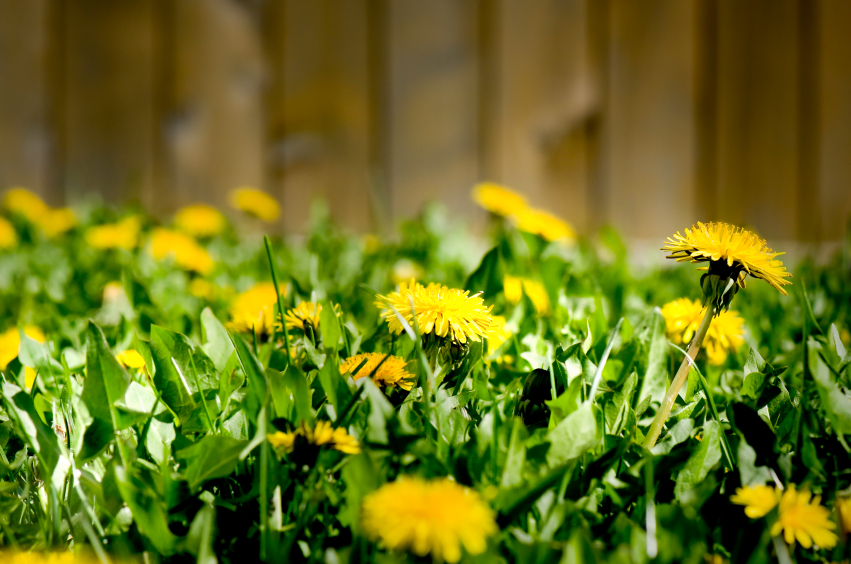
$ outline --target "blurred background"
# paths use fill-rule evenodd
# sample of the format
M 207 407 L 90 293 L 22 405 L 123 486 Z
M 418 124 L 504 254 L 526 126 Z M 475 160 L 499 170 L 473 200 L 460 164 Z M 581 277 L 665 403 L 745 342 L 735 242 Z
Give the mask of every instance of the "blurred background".
M 697 220 L 722 220 L 750 226 L 772 242 L 835 243 L 843 238 L 851 200 L 851 0 L 135 0 L 0 0 L 0 188 L 27 186 L 56 206 L 95 196 L 114 203 L 135 200 L 162 217 L 196 200 L 226 208 L 228 191 L 243 184 L 263 188 L 281 200 L 283 213 L 276 230 L 297 233 L 304 225 L 311 200 L 325 197 L 336 221 L 363 233 L 417 213 L 426 201 L 442 200 L 454 215 L 482 227 L 486 215 L 470 201 L 470 188 L 479 180 L 497 181 L 525 194 L 531 202 L 568 220 L 583 234 L 610 223 L 632 240 L 658 241 Z

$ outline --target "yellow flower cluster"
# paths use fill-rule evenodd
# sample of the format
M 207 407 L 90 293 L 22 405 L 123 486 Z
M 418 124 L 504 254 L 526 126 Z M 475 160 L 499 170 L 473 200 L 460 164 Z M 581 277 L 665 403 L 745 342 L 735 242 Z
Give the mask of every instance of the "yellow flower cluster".
M 678 232 L 667 240 L 662 250 L 670 253 L 667 258 L 696 263 L 704 262 L 723 263 L 733 271 L 733 275 L 740 287 L 744 288 L 747 274 L 765 280 L 782 294 L 787 295 L 786 291 L 782 286 L 792 283 L 784 278 L 791 277 L 791 273 L 787 272 L 782 262 L 775 258 L 785 253 L 773 252 L 766 242 L 750 231 L 724 223 L 705 223 L 698 222 L 690 229 L 685 229 L 685 236 Z
M 206 250 L 194 239 L 180 232 L 158 227 L 151 235 L 151 255 L 158 260 L 163 260 L 170 256 L 176 265 L 184 270 L 193 271 L 203 274 L 209 273 L 214 268 L 214 261 Z
M 322 305 L 307 301 L 302 301 L 296 307 L 288 310 L 285 315 L 286 329 L 293 329 L 297 328 L 306 331 L 306 326 L 311 326 L 315 334 L 319 330 L 320 318 L 320 314 L 322 310 Z
M 94 555 L 85 552 L 79 553 L 74 552 L 8 552 L 4 553 L 0 552 L 0 562 L 7 564 L 99 564 L 99 559 Z
M 550 301 L 546 290 L 542 284 L 530 279 L 517 277 L 506 275 L 503 280 L 505 297 L 507 301 L 513 304 L 519 303 L 524 292 L 527 295 L 534 305 L 538 315 L 542 316 L 548 314 L 550 310 Z
M 0 249 L 7 249 L 15 247 L 18 243 L 18 235 L 13 225 L 9 221 L 2 217 L 0 217 Z
M 4 196 L 3 207 L 10 212 L 21 216 L 41 230 L 47 237 L 52 238 L 67 232 L 77 224 L 76 215 L 68 208 L 51 208 L 36 194 L 23 188 L 14 188 L 7 191 Z M 4 246 L 0 242 L 0 247 Z
M 489 182 L 482 182 L 473 187 L 473 198 L 480 206 L 494 214 L 512 219 L 520 231 L 538 235 L 549 241 L 572 241 L 576 239 L 576 233 L 570 224 L 543 210 L 530 207 L 524 197 L 503 186 Z
M 489 307 L 486 307 L 480 293 L 470 296 L 468 291 L 453 289 L 434 283 L 424 286 L 412 280 L 408 284 L 402 283 L 397 291 L 384 296 L 379 295 L 375 305 L 384 310 L 380 315 L 386 320 L 391 331 L 399 335 L 404 329 L 396 314 L 396 311 L 412 328 L 415 324 L 421 334 L 434 334 L 440 337 L 450 337 L 458 343 L 465 344 L 468 339 L 478 342 L 487 334 L 492 320 Z
M 96 249 L 125 249 L 130 250 L 135 249 L 138 244 L 141 227 L 141 222 L 137 216 L 129 216 L 115 223 L 91 227 L 86 232 L 85 237 L 88 245 Z
M 462 548 L 472 555 L 484 553 L 487 547 L 487 538 L 498 532 L 494 513 L 475 491 L 462 486 L 446 477 L 429 481 L 414 477 L 403 476 L 394 482 L 386 484 L 364 498 L 362 505 L 362 526 L 366 535 L 393 551 L 409 551 L 420 557 L 431 556 L 435 562 L 458 563 L 462 556 Z
M 272 222 L 276 220 L 280 213 L 280 207 L 276 199 L 264 191 L 249 187 L 244 187 L 233 190 L 230 194 L 230 202 L 233 207 L 266 222 Z
M 9 363 L 13 361 L 18 355 L 20 346 L 21 338 L 17 327 L 13 327 L 0 334 L 0 370 L 5 370 Z M 43 343 L 47 340 L 44 334 L 38 327 L 32 326 L 26 326 L 23 328 L 26 335 L 40 343 Z
M 714 365 L 721 365 L 726 360 L 728 353 L 736 351 L 744 342 L 743 335 L 744 321 L 735 311 L 729 310 L 722 312 L 712 319 L 703 344 L 710 363 Z M 699 301 L 693 301 L 687 298 L 680 298 L 664 305 L 661 309 L 662 314 L 666 322 L 668 338 L 675 344 L 682 345 L 690 342 L 698 328 L 706 311 Z
M 236 296 L 229 308 L 230 320 L 228 324 L 232 329 L 242 333 L 249 333 L 254 332 L 258 335 L 271 335 L 275 316 L 275 305 L 278 299 L 274 284 L 270 282 L 262 282 Z
M 203 238 L 210 237 L 220 234 L 224 230 L 226 223 L 226 219 L 219 210 L 211 206 L 203 204 L 195 204 L 181 208 L 176 214 L 174 219 L 175 225 L 178 229 L 195 237 Z
M 279 431 L 267 435 L 267 439 L 276 450 L 289 453 L 294 451 L 300 438 L 310 445 L 329 447 L 347 454 L 358 454 L 361 450 L 360 443 L 343 428 L 334 429 L 328 421 L 317 421 L 314 427 L 309 427 L 304 421 L 294 432 L 283 432 Z
M 116 358 L 120 364 L 126 368 L 131 368 L 137 370 L 146 368 L 146 364 L 144 359 L 135 349 L 128 349 L 116 355 Z
M 380 387 L 399 387 L 405 390 L 411 390 L 416 382 L 416 376 L 407 371 L 405 360 L 399 357 L 382 353 L 363 353 L 348 358 L 341 364 L 340 369 L 341 374 L 351 373 L 354 380 L 358 380 L 365 377 L 371 377 L 374 383 Z
M 821 496 L 814 496 L 808 491 L 797 491 L 795 484 L 791 484 L 781 492 L 770 486 L 748 486 L 737 489 L 735 494 L 730 498 L 733 503 L 745 506 L 745 514 L 752 519 L 761 518 L 777 507 L 778 517 L 771 530 L 772 535 L 782 535 L 788 544 L 799 542 L 803 548 L 810 548 L 814 544 L 821 548 L 833 548 L 837 542 L 837 535 L 832 531 L 837 526 L 830 518 L 830 511 L 820 504 Z

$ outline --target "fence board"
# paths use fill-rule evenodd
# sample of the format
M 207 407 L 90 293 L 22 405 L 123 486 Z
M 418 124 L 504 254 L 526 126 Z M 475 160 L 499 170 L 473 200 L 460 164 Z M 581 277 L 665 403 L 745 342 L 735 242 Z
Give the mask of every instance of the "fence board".
M 121 202 L 152 190 L 151 173 L 154 121 L 152 98 L 153 66 L 152 38 L 153 34 L 153 5 L 151 0 L 129 0 L 119 3 L 94 0 L 81 0 L 65 3 L 65 45 L 64 124 L 60 125 L 65 133 L 64 159 L 65 164 L 64 181 L 69 198 L 76 199 L 96 193 L 108 201 Z
M 391 191 L 391 210 L 395 218 L 408 217 L 418 212 L 425 202 L 440 200 L 456 214 L 470 216 L 474 210 L 469 197 L 470 189 L 478 177 L 477 162 L 477 53 L 475 4 L 441 0 L 426 3 L 413 0 L 398 0 L 389 4 L 389 56 L 387 93 L 389 130 L 387 142 L 390 146 L 386 175 Z
M 0 146 L 0 189 L 15 186 L 24 186 L 41 193 L 55 203 L 58 195 L 49 193 L 50 179 L 50 164 L 52 141 L 47 109 L 50 102 L 48 86 L 49 2 L 45 0 L 22 2 L 14 0 L 0 0 L 0 85 Z

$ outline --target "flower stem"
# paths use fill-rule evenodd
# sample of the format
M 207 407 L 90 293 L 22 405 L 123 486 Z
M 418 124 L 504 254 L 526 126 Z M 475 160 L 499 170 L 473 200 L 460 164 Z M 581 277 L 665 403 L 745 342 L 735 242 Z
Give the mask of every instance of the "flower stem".
M 643 445 L 648 450 L 654 446 L 659 437 L 673 406 L 676 397 L 687 379 L 691 364 L 697 356 L 712 320 L 714 308 L 708 307 L 703 319 L 687 350 L 687 355 L 682 362 L 676 375 L 670 386 L 650 427 Z

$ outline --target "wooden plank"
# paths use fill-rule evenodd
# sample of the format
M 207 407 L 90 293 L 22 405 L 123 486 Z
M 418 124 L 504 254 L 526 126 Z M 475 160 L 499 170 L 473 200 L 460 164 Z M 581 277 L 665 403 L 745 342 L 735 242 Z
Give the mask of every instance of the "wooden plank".
M 370 179 L 371 122 L 367 19 L 368 9 L 366 0 L 342 3 L 330 1 L 305 2 L 288 0 L 272 3 L 266 9 L 271 21 L 266 29 L 266 50 L 270 65 L 272 95 L 267 98 L 267 110 L 273 121 L 267 129 L 271 189 L 282 195 L 286 230 L 299 231 L 305 228 L 311 202 L 318 197 L 328 202 L 333 217 L 345 226 L 363 231 L 371 225 Z M 280 33 L 277 38 L 268 33 Z
M 389 127 L 388 140 L 392 147 L 385 176 L 392 191 L 391 206 L 393 218 L 410 217 L 421 209 L 424 203 L 435 200 L 443 202 L 456 215 L 470 214 L 474 208 L 469 196 L 471 188 L 478 178 L 477 124 L 476 4 L 444 0 L 421 2 L 414 0 L 397 0 L 389 4 L 389 53 L 387 106 Z
M 767 239 L 794 239 L 798 233 L 797 194 L 799 164 L 798 141 L 798 13 L 796 0 L 754 0 L 744 3 L 733 0 L 721 0 L 719 4 L 719 127 L 718 131 L 719 185 L 718 218 L 732 223 L 750 226 Z
M 718 189 L 718 0 L 695 0 L 694 19 L 694 107 L 695 129 L 695 169 L 694 190 L 695 217 L 703 221 L 712 221 L 717 218 L 718 210 L 717 201 Z
M 167 149 L 172 170 L 174 189 L 162 196 L 170 210 L 197 200 L 227 208 L 228 191 L 243 185 L 264 187 L 265 130 L 263 96 L 264 60 L 258 24 L 248 8 L 230 0 L 176 0 L 175 4 L 174 70 L 171 113 L 164 117 L 167 136 Z
M 108 201 L 122 202 L 152 190 L 151 171 L 154 122 L 151 86 L 153 70 L 152 42 L 153 32 L 152 0 L 127 0 L 119 3 L 94 0 L 80 0 L 65 4 L 65 106 L 63 112 L 65 139 L 64 161 L 67 190 L 71 199 L 96 194 Z
M 481 140 L 490 155 L 485 156 L 491 178 L 510 186 L 527 195 L 533 204 L 566 218 L 582 230 L 590 222 L 588 133 L 597 122 L 604 73 L 596 65 L 605 55 L 605 50 L 597 50 L 588 33 L 589 20 L 605 19 L 607 1 L 590 6 L 583 0 L 542 0 L 533 4 L 503 0 L 485 8 L 498 11 L 495 47 L 498 70 L 490 71 L 493 84 L 483 86 L 480 95 L 484 104 L 497 107 L 488 116 L 494 123 L 483 130 L 488 137 Z
M 0 0 L 0 84 L 4 85 L 0 90 L 0 190 L 15 186 L 23 186 L 40 193 L 53 203 L 59 203 L 61 195 L 50 192 L 50 168 L 52 140 L 49 120 L 50 93 L 48 89 L 50 6 L 47 0 L 35 0 L 24 2 L 13 0 Z
M 843 239 L 851 216 L 851 102 L 851 42 L 848 37 L 848 30 L 851 25 L 851 2 L 822 2 L 819 16 L 820 30 L 820 110 L 821 127 L 819 171 L 820 183 L 818 198 L 819 235 L 821 240 L 835 241 Z
M 610 178 L 608 214 L 624 235 L 635 238 L 659 240 L 694 221 L 694 181 L 693 66 L 692 49 L 694 30 L 693 3 L 664 0 L 640 2 L 618 0 L 611 3 L 611 31 L 609 121 Z

